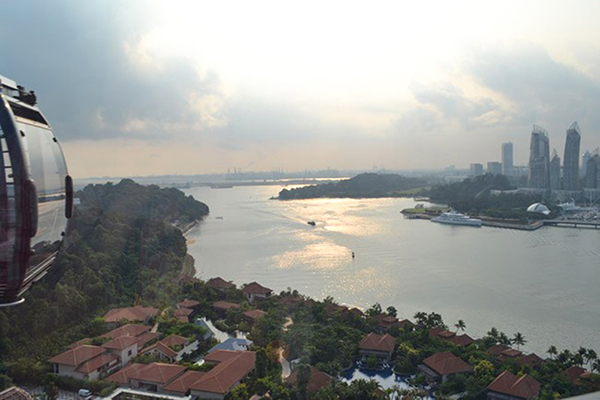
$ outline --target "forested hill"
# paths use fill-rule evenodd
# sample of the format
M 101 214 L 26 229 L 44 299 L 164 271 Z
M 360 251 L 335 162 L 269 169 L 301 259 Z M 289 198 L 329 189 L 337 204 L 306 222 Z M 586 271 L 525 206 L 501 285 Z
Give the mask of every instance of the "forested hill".
M 116 185 L 112 184 L 89 186 L 76 195 L 82 200 L 69 223 L 68 231 L 56 262 L 47 275 L 32 287 L 25 295 L 25 304 L 0 311 L 0 375 L 3 367 L 19 381 L 34 380 L 37 373 L 41 373 L 47 365 L 44 360 L 62 350 L 65 345 L 83 337 L 95 337 L 98 333 L 98 323 L 94 323 L 94 318 L 103 315 L 109 308 L 139 304 L 153 306 L 165 306 L 175 301 L 178 288 L 177 280 L 188 249 L 182 231 L 173 226 L 173 222 L 200 218 L 208 213 L 208 207 L 173 189 L 161 189 L 155 186 L 143 187 L 128 179 Z
M 182 192 L 175 188 L 162 189 L 154 185 L 146 186 L 140 185 L 129 179 L 124 179 L 116 185 L 110 183 L 102 185 L 89 185 L 76 194 L 84 206 L 90 208 L 99 208 L 107 212 L 125 214 L 131 216 L 162 220 L 168 222 L 179 222 L 183 224 L 201 219 L 209 213 L 208 205 L 195 200 L 192 196 L 187 196 Z
M 395 174 L 364 173 L 349 179 L 337 182 L 318 185 L 307 186 L 290 190 L 284 189 L 280 192 L 277 199 L 282 200 L 300 199 L 321 198 L 369 198 L 392 197 L 400 197 L 409 195 L 411 190 L 426 187 L 427 181 L 421 178 L 410 178 Z

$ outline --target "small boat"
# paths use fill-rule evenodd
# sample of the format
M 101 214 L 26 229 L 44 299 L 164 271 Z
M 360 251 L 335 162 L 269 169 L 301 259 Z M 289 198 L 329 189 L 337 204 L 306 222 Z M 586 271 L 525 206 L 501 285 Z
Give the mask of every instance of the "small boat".
M 311 220 L 307 222 L 307 224 L 312 226 L 316 226 L 316 225 L 315 221 Z
M 218 220 L 223 220 L 223 217 L 222 216 L 218 216 L 214 218 Z

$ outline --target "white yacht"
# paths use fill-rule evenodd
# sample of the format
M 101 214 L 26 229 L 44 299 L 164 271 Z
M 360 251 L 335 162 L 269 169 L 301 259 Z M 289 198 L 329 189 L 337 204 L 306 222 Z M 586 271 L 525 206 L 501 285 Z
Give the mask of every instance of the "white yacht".
M 453 210 L 443 213 L 437 217 L 430 220 L 433 222 L 456 225 L 465 225 L 472 226 L 481 227 L 482 223 L 480 219 L 471 218 L 463 214 L 457 212 Z

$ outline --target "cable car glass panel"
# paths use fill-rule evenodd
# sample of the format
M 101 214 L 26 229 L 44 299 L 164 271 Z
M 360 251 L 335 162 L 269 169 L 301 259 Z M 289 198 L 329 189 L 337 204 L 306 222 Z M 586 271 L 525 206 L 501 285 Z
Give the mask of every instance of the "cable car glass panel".
M 37 230 L 31 240 L 31 247 L 33 252 L 30 258 L 30 270 L 42 266 L 59 248 L 62 235 L 66 228 L 67 220 L 65 213 L 65 178 L 67 174 L 67 168 L 59 145 L 50 129 L 36 125 L 17 122 L 18 129 L 24 132 L 25 136 L 27 157 L 30 169 L 30 177 L 34 182 L 37 194 L 38 204 L 38 217 Z

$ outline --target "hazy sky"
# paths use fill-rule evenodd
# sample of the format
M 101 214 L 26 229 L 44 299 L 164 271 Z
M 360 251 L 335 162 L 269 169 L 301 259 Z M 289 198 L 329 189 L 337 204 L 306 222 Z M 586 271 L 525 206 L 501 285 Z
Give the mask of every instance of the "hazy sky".
M 252 170 L 324 168 L 357 169 L 377 166 L 392 169 L 440 168 L 452 164 L 464 168 L 471 162 L 500 161 L 500 143 L 511 140 L 515 145 L 515 163 L 526 163 L 531 127 L 534 122 L 549 130 L 551 145 L 562 156 L 566 128 L 577 119 L 582 131 L 582 150 L 600 147 L 600 1 L 424 1 L 420 2 L 246 1 L 12 1 L 0 0 L 0 73 L 36 91 L 43 112 L 52 123 L 64 147 L 74 177 L 223 172 L 232 167 Z

